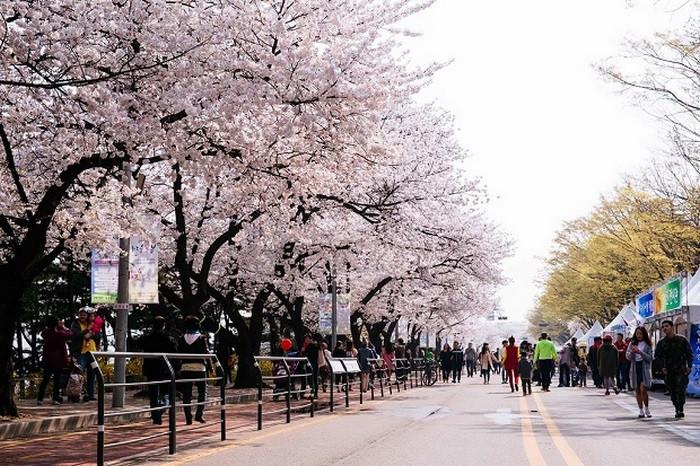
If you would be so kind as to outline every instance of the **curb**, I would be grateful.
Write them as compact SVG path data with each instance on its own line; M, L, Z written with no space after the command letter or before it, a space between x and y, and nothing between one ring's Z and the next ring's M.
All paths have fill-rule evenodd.
M96 407L95 412L62 416L58 416L24 421L12 422L0 424L0 440L6 440L21 437L30 437L50 433L61 433L90 428L95 426L97 421ZM150 414L149 412L118 415L108 418L104 421L108 425L114 425L126 423L148 418ZM239 404L254 401L258 398L256 394L245 394L241 395L226 395L226 404Z

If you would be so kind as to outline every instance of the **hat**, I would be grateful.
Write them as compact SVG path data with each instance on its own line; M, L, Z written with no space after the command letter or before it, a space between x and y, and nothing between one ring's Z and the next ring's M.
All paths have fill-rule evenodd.
M94 313L95 311L95 309L89 306L84 306L79 309L79 313L83 313L84 312L88 314Z

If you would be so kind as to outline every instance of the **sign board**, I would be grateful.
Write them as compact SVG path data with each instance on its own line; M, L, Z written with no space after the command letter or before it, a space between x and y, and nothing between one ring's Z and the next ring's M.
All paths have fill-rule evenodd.
M689 377L689 381L687 389L687 394L695 396L700 396L700 324L696 323L692 323L690 330L689 341L693 358L691 370Z
M158 257L157 244L143 241L133 237L130 242L129 267L129 302L133 304L153 304L158 303Z
M353 373L357 373L361 372L358 361L354 359L344 359L346 360L342 360L342 362L345 367L346 372Z
M324 333L332 333L332 294L328 293L322 293L319 297L319 332Z
M680 308L682 303L681 296L682 283L680 277L674 277L663 284L637 296L636 300L637 310L641 317L646 318L656 315L675 310Z
M328 362L330 363L331 369L334 374L338 374L345 373L345 368L340 360L334 359L329 359Z
M94 304L111 304L117 302L118 289L119 253L106 253L93 249L91 252L91 302Z
M337 334L348 335L351 333L351 325L350 320L351 316L350 303L350 294L337 294L337 328L336 330Z
M428 341L429 337L428 332L427 330L423 330L420 335L419 344L422 347L427 347L428 345Z
M657 288L654 292L655 314L658 314L675 310L681 307L681 281L679 277L670 280L663 285Z

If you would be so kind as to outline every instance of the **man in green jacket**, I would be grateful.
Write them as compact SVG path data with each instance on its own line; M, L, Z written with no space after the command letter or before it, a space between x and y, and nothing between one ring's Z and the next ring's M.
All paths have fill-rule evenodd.
M547 333L542 333L540 339L536 345L533 359L539 371L542 384L542 390L548 393L551 382L551 379L554 367L554 362L557 356L555 345L548 339Z

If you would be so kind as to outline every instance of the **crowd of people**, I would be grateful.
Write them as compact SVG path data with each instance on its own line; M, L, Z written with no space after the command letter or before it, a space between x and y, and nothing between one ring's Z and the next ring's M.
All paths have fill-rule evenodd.
M549 393L553 377L558 373L558 387L586 387L589 374L594 387L606 390L604 394L634 391L638 405L640 418L651 417L648 392L652 383L652 360L659 364L678 419L684 417L685 395L692 363L692 354L688 340L676 334L672 321L663 321L664 338L654 347L644 326L637 327L629 339L623 335L596 337L587 351L577 345L576 339L571 339L558 351L547 334L543 333L534 345L525 339L518 344L513 336L501 342L501 347L493 350L484 342L478 350L471 342L464 349L459 342L445 343L436 357L430 349L407 345L402 339L385 342L378 351L370 341L362 340L357 349L351 340L338 341L331 352L328 339L319 334L306 334L299 346L288 336L281 338L271 350L272 356L305 357L308 361L309 381L312 397L318 398L319 388L325 392L333 375L328 363L333 358L356 358L360 369L360 391L369 390L371 375L379 362L388 380L398 376L396 360L418 360L427 365L438 364L443 383L460 383L464 372L469 379L480 373L483 384L490 384L492 375L500 375L501 383L509 385L511 392L518 392L521 386L523 396L532 395L532 383ZM53 380L52 402L56 405L64 402L61 392L72 401L90 401L95 399L93 358L90 354L100 347L104 320L88 307L83 307L70 328L54 317L48 316L43 334L44 373L38 391L37 403L42 405L49 382ZM188 316L183 321L184 331L176 342L167 331L164 317L155 317L151 331L141 337L140 346L144 352L203 354L209 353L207 338L201 331L199 318ZM203 417L206 394L205 378L210 370L209 359L177 361L177 378L193 381L178 384L178 390L182 395L186 423L205 422ZM169 380L171 370L162 360L145 358L142 373L148 381ZM168 405L168 384L151 384L148 388L151 409ZM163 410L152 410L153 423L160 424ZM277 365L272 369L276 374L289 369ZM197 402L192 404L193 390L197 387ZM191 407L197 406L193 419ZM305 389L308 380L301 378Z

